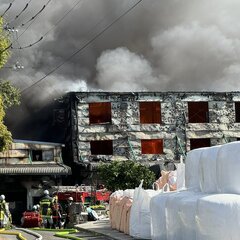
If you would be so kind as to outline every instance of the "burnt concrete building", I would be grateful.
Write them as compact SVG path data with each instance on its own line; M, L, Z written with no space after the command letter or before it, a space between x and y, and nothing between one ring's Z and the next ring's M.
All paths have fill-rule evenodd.
M124 92L73 92L66 95L65 101L67 108L67 120L68 124L67 131L66 145L74 163L78 165L83 165L89 163L93 165L101 160L104 161L125 160L129 159L146 163L153 164L157 162L179 161L181 155L184 157L187 151L195 148L211 146L240 139L240 92Z

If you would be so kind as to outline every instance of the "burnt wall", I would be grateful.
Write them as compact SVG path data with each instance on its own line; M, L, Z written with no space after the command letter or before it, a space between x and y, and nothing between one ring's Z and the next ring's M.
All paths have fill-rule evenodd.
M240 92L234 92L227 93L205 92L141 92L119 93L97 92L88 92L82 93L78 92L68 94L65 99L68 107L68 129L67 133L68 145L72 150L74 162L83 162L103 160L123 160L130 159L140 161L178 161L180 157L190 150L192 139L209 139L210 145L222 144L229 141L237 140L240 136L240 123L236 122L235 106L235 102L240 101ZM95 103L98 102L111 102L111 122L103 124L89 124L89 103ZM143 124L140 123L140 117L139 102L161 102L161 123ZM188 102L208 102L208 122L190 123L189 120L189 114ZM142 154L141 147L141 139L163 139L163 153L159 154ZM112 155L91 155L91 141L97 140L112 141L113 147L113 151ZM198 113L198 109L195 109L196 113Z

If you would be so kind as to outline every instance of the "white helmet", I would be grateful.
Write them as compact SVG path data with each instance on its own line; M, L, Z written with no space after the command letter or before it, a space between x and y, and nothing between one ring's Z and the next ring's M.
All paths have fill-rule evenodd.
M1 195L0 198L0 200L5 200L5 195Z
M33 207L33 210L37 210L37 206L35 204Z
M49 195L49 191L48 190L44 190L44 195Z
M69 201L73 201L73 198L71 197L68 198Z
M40 207L40 205L38 204L36 206L38 210Z

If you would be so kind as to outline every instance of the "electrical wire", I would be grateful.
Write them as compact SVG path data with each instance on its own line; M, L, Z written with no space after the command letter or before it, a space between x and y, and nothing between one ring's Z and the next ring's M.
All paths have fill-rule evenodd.
M67 11L63 16L64 17L62 17L55 23L53 27L48 30L42 37L44 37L55 28L56 28L57 25L69 14L70 14L70 12L74 10L74 9L79 3L83 1L84 0L79 0L77 1L76 1L74 5L73 4L72 8Z
M43 11L52 0L48 0L48 2L44 5L40 11L38 11L38 13L33 16L30 20L25 23L25 24L31 21L31 22L18 37L10 43L8 47L7 47L3 50L0 52L2 53L9 49L10 48L12 48L13 43L15 43L28 29L33 23L36 19L39 14ZM30 47L30 45L32 46L33 44L29 44L28 47ZM32 0L28 1L30 2ZM39 41L40 40L36 41L39 42Z
M30 0L21 11L18 15L16 15L14 19L9 22L8 24L10 24L18 18L19 18L24 11L28 8L29 4L29 2L32 0Z
M10 3L8 7L1 16L2 18L4 16L11 7L12 5L12 3Z
M79 53L81 52L92 43L99 37L104 33L116 23L123 17L126 15L144 0L138 0L136 3L129 8L122 14L118 17L112 22L108 25L102 30L98 33L91 39L87 42L85 44L72 54L66 59L65 60L50 71L44 76L38 80L34 83L20 91L21 94L25 92L35 86L41 82L57 70L61 67L71 59Z
M36 14L29 20L25 23L24 24L24 25L30 22L31 22L25 29L18 37L18 39L23 35L34 22L37 18L38 15L39 17L39 15L47 6L52 0L48 0L48 1L37 14Z
M24 26L28 23L33 20L45 9L46 5L43 5L43 7L30 19L26 22L21 24L21 26Z
M7 23L8 25L11 24L21 16L23 12L27 9L29 5L32 0L29 0L26 4L24 8L14 17L16 18L14 18Z
M18 43L19 47L12 47L12 44L18 40L21 35L16 38L4 51L10 48L13 49L22 49L20 50L24 49L29 48L40 42L45 36L55 28L56 28L57 25L69 14L70 14L71 11L81 2L82 2L82 0L78 0L77 3L76 1L72 8L67 11L54 25L54 26L47 31L44 35L40 37L40 39L33 43L23 47L19 46L21 45L19 44ZM30 2L32 0L28 1Z
M21 47L19 43L19 47L11 47L11 49L19 49L20 50L28 48L33 46L40 42L43 38L43 37L44 36L40 37L40 39L33 43L23 47L22 46Z
M11 49L25 49L33 46L38 43L54 29L62 20L63 22L63 20L79 3L83 1L82 0L78 0L72 7L72 8L67 11L63 16L64 17L62 17L55 23L53 27L48 30L44 35L40 37L40 39L35 42L24 47L18 46L20 47L15 48L17 47L11 47Z

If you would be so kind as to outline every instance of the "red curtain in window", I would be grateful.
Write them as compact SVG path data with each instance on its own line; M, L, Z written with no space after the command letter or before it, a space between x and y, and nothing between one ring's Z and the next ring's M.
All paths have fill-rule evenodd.
M101 102L99 103L89 103L89 118L90 124L97 123L107 123L111 122L111 103L109 102Z
M149 140L141 140L142 152L142 154L162 154L163 152L163 140L161 139L153 139Z
M144 123L142 124L149 123L161 123L161 107L160 102L140 102L140 123Z

